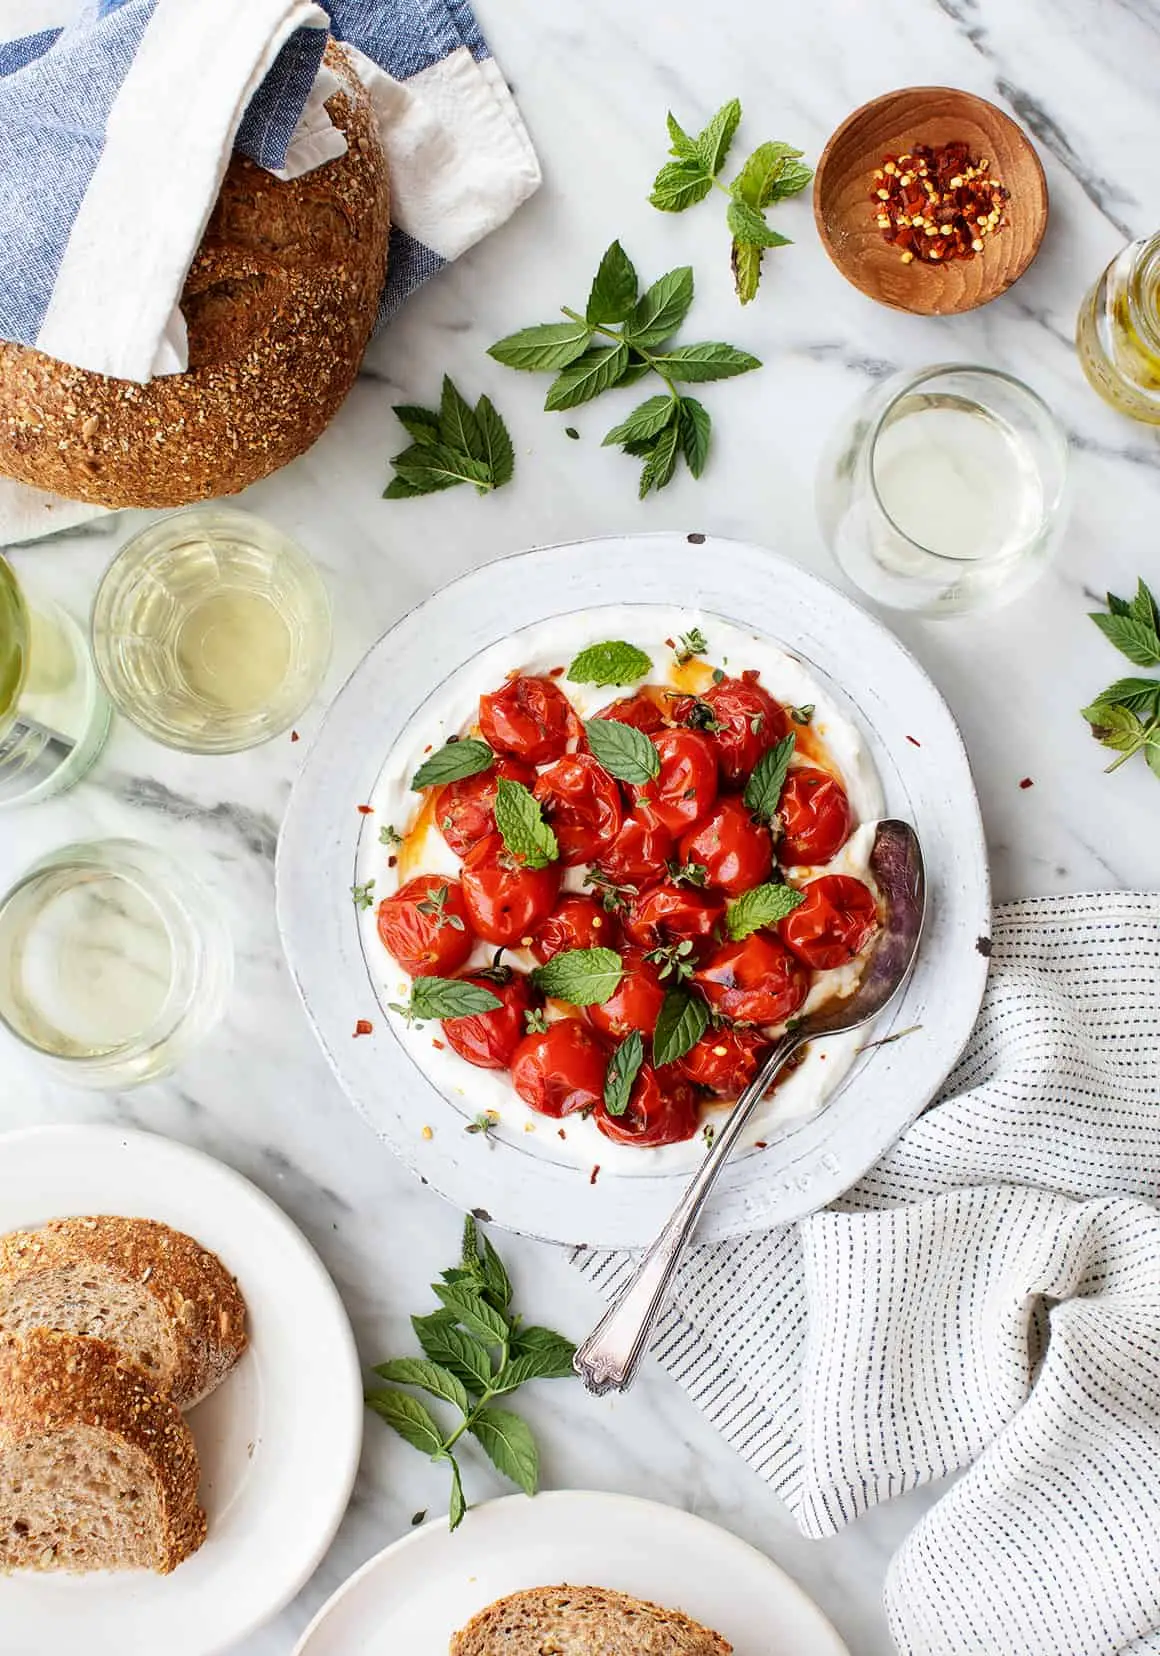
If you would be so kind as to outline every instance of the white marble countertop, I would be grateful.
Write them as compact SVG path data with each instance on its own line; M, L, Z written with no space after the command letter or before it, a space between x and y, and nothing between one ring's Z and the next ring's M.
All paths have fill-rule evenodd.
M676 0L662 9L598 0L479 0L480 19L515 89L545 165L545 188L509 226L429 285L376 344L350 401L315 450L244 498L310 548L331 584L337 643L326 694L290 738L234 759L191 759L154 746L121 721L91 777L58 801L2 818L0 876L5 883L42 850L83 836L138 835L195 859L231 905L238 956L237 984L225 1023L172 1079L119 1097L84 1095L53 1084L4 1050L0 1071L0 1126L117 1119L195 1143L242 1170L284 1205L319 1249L342 1291L368 1362L409 1346L408 1314L427 1305L427 1284L455 1250L459 1219L400 1169L342 1098L314 1044L280 956L273 915L273 853L281 810L325 703L374 639L406 608L464 569L520 547L634 529L704 529L770 544L837 578L814 523L813 468L840 409L892 368L952 359L1000 365L1027 379L1056 409L1073 439L1076 506L1058 565L1022 602L987 619L896 625L951 701L972 757L987 824L997 896L1156 884L1158 784L1137 761L1110 779L1076 709L1119 673L1118 660L1085 616L1091 595L1157 569L1158 437L1110 413L1083 382L1070 339L1082 292L1125 238L1155 229L1160 212L1154 176L1160 23L1147 5L1061 0L826 0L795 8ZM779 210L778 223L797 243L770 256L759 300L742 313L731 294L725 227L711 204L680 218L655 214L644 198L665 150L665 108L696 125L734 93L746 106L741 142L789 138L815 159L828 133L860 101L897 85L959 85L1005 102L1036 136L1051 186L1052 218L1040 259L1013 292L978 313L945 322L889 313L848 287L827 262L813 230L808 196ZM598 441L630 402L627 391L565 417L542 414L543 379L507 372L483 354L495 337L582 300L600 252L618 234L646 277L691 261L699 284L688 337L725 337L763 357L764 371L707 391L719 438L704 480L681 477L658 497L637 503L634 466ZM886 1561L930 1494L895 1502L830 1542L804 1541L779 1502L655 1370L625 1400L599 1402L564 1384L540 1387L528 1405L541 1434L547 1484L643 1493L699 1511L765 1549L819 1599L858 1656L892 1650L878 1600ZM487 390L510 422L519 456L516 484L485 500L464 489L417 502L381 502L389 455L402 445L390 403L435 401L444 370L473 396ZM357 1565L446 1498L442 1476L370 1419L361 1477L340 1537L299 1601L243 1647L247 1656L284 1654L316 1606ZM140 517L134 513L14 556L81 615L101 569ZM513 1240L505 1248L531 1310L578 1336L596 1312L595 1295L552 1250ZM499 1479L473 1461L469 1494L498 1493Z

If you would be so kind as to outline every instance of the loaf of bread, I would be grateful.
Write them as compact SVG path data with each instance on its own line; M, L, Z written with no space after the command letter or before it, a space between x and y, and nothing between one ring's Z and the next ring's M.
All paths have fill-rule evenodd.
M730 1656L732 1645L682 1614L621 1593L596 1587L555 1586L522 1591L500 1599L474 1617L451 1641L450 1656L581 1656Z
M311 446L333 417L354 381L377 311L386 271L389 207L386 165L370 101L341 47L328 43L325 60L343 87L327 103L328 114L348 139L346 154L293 181L280 181L244 157L231 159L218 200L189 273L181 301L189 342L188 370L141 385L77 369L24 346L0 342L0 471L30 485L106 507L166 507L234 493L281 467Z
M142 1568L169 1573L203 1543L206 1521L197 1499L199 1465L192 1434L175 1405L108 1342L41 1330L0 1340L0 1569L83 1570Z
M103 1216L58 1219L35 1231L16 1232L0 1238L0 1335L25 1333L37 1327L103 1338L136 1364L180 1409L192 1406L220 1383L246 1347L245 1305L236 1283L219 1259L187 1235L151 1220Z

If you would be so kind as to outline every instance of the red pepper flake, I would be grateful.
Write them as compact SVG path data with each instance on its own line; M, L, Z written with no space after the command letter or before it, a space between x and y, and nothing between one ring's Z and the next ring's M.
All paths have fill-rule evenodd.
M397 866L398 858L393 854L387 858L388 867L393 869Z
M767 1141L755 1141L755 1145L754 1147L760 1150L767 1148Z
M566 1139L566 1131L562 1128L558 1128L558 1135L562 1140Z
M352 1038L369 1035L373 1033L373 1025L371 1021L366 1019L359 1019L356 1023Z
M667 648L675 650L676 646L674 640L671 638L666 638L664 642Z
M590 1187L595 1185L600 1171L600 1164L595 1164L592 1169L589 1178Z
M357 811L361 814L366 815L373 814L374 808L368 804L359 804L357 807Z
M905 739L917 748L921 748L921 743L914 737L908 734Z
M291 743L299 741L299 734L296 730L292 730L290 734Z
M445 1050L445 1043L441 1040L437 1038L433 1038L431 1043L434 1048L438 1050Z
M564 666L556 666L549 670L549 677L555 679L563 676L566 670Z
M957 259L971 259L983 251L986 239L1006 223L1005 212L1010 193L990 172L990 159L971 157L968 144L960 140L937 146L918 144L902 155L886 155L873 174L869 198L875 210L876 223L886 241L896 247L903 263L945 264Z
M1029 789L1034 785L1032 777L1025 777L1019 781L1019 785L1020 789L1025 790Z

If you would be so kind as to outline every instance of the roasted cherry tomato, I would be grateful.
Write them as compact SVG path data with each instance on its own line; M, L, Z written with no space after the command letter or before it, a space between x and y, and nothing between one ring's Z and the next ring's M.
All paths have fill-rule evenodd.
M666 882L655 886L634 900L623 919L623 928L627 937L644 949L650 950L687 939L699 943L712 938L723 916L724 906L722 899L692 887Z
M530 935L553 908L559 891L560 873L557 863L536 871L524 865L507 849L501 836L495 834L477 843L464 860L461 872L463 897L472 928L478 936L494 944L509 946Z
M614 1141L644 1147L653 1147L687 1140L696 1133L699 1123L699 1105L692 1085L668 1066L661 1072L646 1062L641 1068L633 1085L628 1105L623 1115L611 1116L602 1101L595 1117L599 1130Z
M448 1043L456 1053L477 1067L500 1070L508 1068L516 1049L526 1034L525 1014L534 1006L540 1004L540 997L527 975L501 968L498 973L468 974L464 980L486 989L498 997L502 1003L499 1009L442 1021L442 1029Z
M498 778L503 777L531 788L537 777L532 767L509 758L502 758L489 770L444 786L437 793L433 806L434 820L449 848L462 858L478 841L496 832L495 807Z
M599 947L615 947L619 936L619 925L614 915L605 911L601 903L592 897L576 893L564 895L553 911L537 928L532 937L531 951L542 964L561 951Z
M614 994L601 1004L586 1007L588 1018L601 1033L619 1039L634 1029L651 1036L665 996L665 990L659 979L657 966L652 962L645 960L641 951L630 948L622 953L623 974Z
M563 866L574 866L594 860L613 843L623 823L624 811L621 793L617 783L589 754L579 753L562 757L541 773L534 785L534 794L541 804L543 814L557 836Z
M481 733L485 740L498 752L514 756L534 765L545 764L564 755L572 738L583 734L580 722L567 697L550 678L517 676L493 693L481 696L479 707Z
M567 1018L551 1023L546 1032L527 1034L517 1048L511 1063L512 1082L518 1095L532 1108L545 1115L558 1118L579 1110L597 1107L602 1101L608 1061L607 1049L596 1034L579 1020Z
M852 816L847 796L842 784L828 772L809 766L791 768L781 795L779 809L784 831L779 842L779 859L786 864L824 864L831 860L846 841L852 826Z
M412 878L379 905L377 913L378 934L386 949L410 976L444 976L452 974L467 961L475 942L464 891L460 882L439 874L424 874Z
M772 839L768 828L754 821L741 796L734 794L719 798L711 813L679 842L681 863L699 863L706 869L707 885L735 897L769 879L773 865Z
M731 1020L762 1026L782 1024L797 1012L808 994L809 976L794 955L775 937L759 930L740 942L730 944L715 953L692 979L715 1009Z
M627 816L616 838L597 860L598 871L614 884L640 887L663 876L674 851L673 836L645 806L637 806L633 813Z
M855 958L871 937L878 924L877 906L873 894L863 882L851 876L829 875L811 881L802 888L805 900L779 923L779 931L785 943L802 962L816 970L826 970L843 965Z
M703 697L678 703L673 712L680 722L698 721L701 717L698 704L709 707L711 718L717 728L710 731L723 774L730 783L738 784L747 779L762 754L787 734L789 723L785 710L760 684L756 672L745 672L740 679L726 678L706 691Z
M629 725L649 735L661 729L664 723L664 716L658 704L643 691L634 695L620 699L600 711L596 716Z
M700 820L711 808L717 796L718 768L713 745L703 733L681 728L669 728L651 736L660 756L659 776L646 784L632 786L629 791L637 805L647 806L650 814L674 835L681 833Z
M680 1067L690 1080L722 1097L736 1097L753 1078L761 1060L769 1049L769 1042L756 1031L723 1027L719 1029L709 1029L680 1061Z

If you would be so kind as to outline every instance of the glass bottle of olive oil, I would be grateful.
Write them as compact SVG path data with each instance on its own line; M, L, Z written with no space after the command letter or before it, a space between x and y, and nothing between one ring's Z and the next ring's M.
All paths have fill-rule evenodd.
M1108 266L1085 299L1078 315L1076 341L1080 362L1092 386L1118 411L1141 421L1160 425L1160 233L1127 245Z

